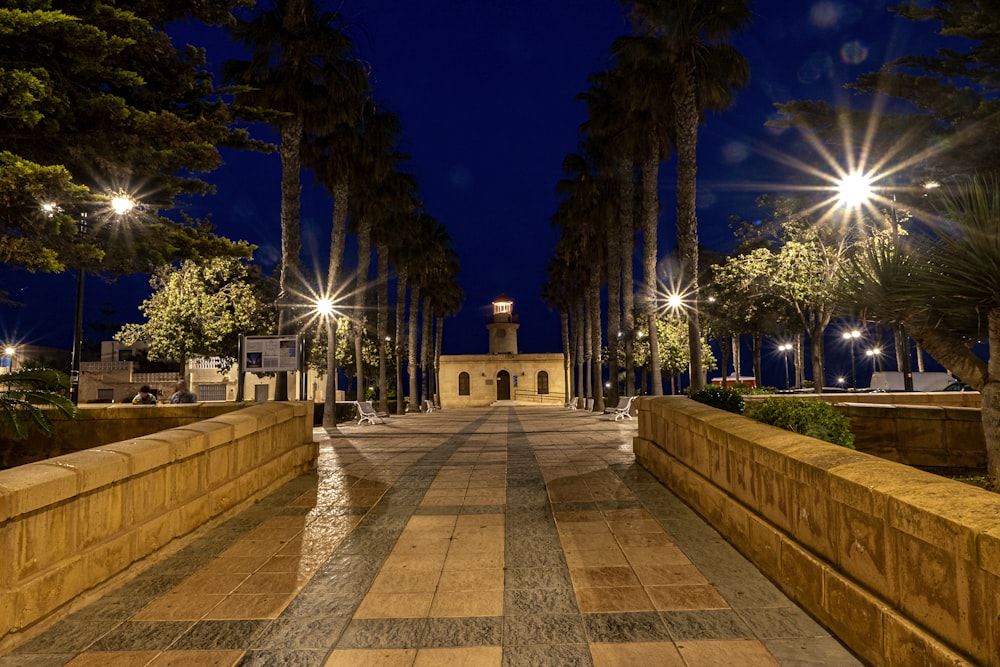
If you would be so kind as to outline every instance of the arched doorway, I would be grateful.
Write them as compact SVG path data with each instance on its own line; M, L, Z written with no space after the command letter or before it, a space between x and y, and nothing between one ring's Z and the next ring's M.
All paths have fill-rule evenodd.
M511 400L511 377L508 371L502 370L498 372L496 379L497 389L497 400Z

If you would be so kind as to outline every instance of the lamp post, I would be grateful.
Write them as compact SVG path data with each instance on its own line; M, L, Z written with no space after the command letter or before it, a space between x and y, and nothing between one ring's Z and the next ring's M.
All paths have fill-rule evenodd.
M8 373L12 373L14 370L14 360L16 352L16 347L9 345L4 348L4 356L8 358L7 371Z
M337 322L335 316L334 301L329 298L325 297L318 300L315 306L316 312L326 320L327 326L327 361L324 406L322 425L324 429L336 428L337 424L336 411L337 378L336 353L336 334Z
M789 377L788 354L792 349L792 343L780 343L778 349L782 354L784 360L785 380L786 390L789 389Z
M879 363L882 351L880 347L876 347L866 350L866 355L872 358L873 368L873 373L878 372L879 368Z
M80 366L82 350L83 328L83 303L85 272L82 266L78 270L75 312L73 345L71 353L70 388L70 397L73 404L78 406L79 398ZM115 215L120 216L127 215L135 206L134 200L121 194L112 198L110 202L111 209ZM88 212L81 212L78 223L78 231L81 236L86 234L88 230ZM56 207L50 204L45 204L42 209L51 214Z
M855 329L842 334L843 339L849 342L850 346L851 368L851 388L856 389L856 370L854 348L855 341L860 338L861 334L859 330Z

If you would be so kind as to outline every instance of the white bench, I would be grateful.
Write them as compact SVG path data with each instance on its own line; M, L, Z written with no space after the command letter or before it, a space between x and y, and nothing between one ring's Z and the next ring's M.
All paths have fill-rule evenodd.
M576 411L579 401L579 397L573 397L571 401L567 404L566 404L564 409L569 410Z
M594 408L595 399L591 398L587 398L585 401L585 410L588 412L592 412Z
M359 425L365 422L371 424L375 424L377 419L379 423L384 423L383 419L374 408L372 402L368 401L362 402L355 402L357 407L360 418L357 425Z
M424 401L425 411L426 413L430 413L441 409L434 405L434 403L428 399Z
M628 397L622 397L619 401L618 405L614 407L605 409L603 414L615 414L614 420L618 421L624 418L631 420L630 409L632 404L636 397L635 395Z

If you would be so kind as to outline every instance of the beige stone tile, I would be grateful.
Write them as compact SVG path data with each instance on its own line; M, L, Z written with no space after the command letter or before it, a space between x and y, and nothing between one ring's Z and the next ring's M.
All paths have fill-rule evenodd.
M307 581L309 577L293 572L258 572L251 575L234 591L240 594L271 594L294 593Z
M624 612L653 611L654 606L646 592L641 586L632 586L630 587L602 588L576 588L576 595L581 613Z
M149 667L188 667L194 665L201 667L231 667L237 665L245 652L241 650L188 650L184 651L166 651L162 653L149 663Z
M634 667L638 665L654 665L658 667L685 667L686 665L674 644L667 642L639 642L622 644L591 644L590 649L593 660L594 667Z
M442 562L438 567L425 569L403 568L392 566L385 566L376 577L370 590L371 593L402 593L435 592L441 573Z
M649 596L658 611L679 610L722 609L730 607L712 585L678 585L676 586L648 586L646 589Z
M245 581L249 575L244 573L234 574L201 570L192 575L176 586L170 592L176 594L216 594L225 595L231 593Z
M302 574L312 574L325 562L326 557L314 555L277 555L272 557L260 566L256 571L257 573L280 572L292 572Z
M560 522L557 525L558 532L563 535L610 535L612 534L606 522L599 521Z
M630 564L634 567L640 565L659 565L682 564L690 564L690 560L679 548L670 546L662 547L648 546L644 547L636 546L628 546L622 548Z
M457 528L497 526L503 527L505 524L505 516L502 514L469 514L458 516L455 524Z
M693 565L675 564L677 565L634 565L634 570L641 584L645 586L694 585L703 585L709 583L697 568Z
M565 553L567 564L571 567L623 566L627 566L629 563L624 554L620 548L571 550L567 549Z
M444 565L444 570L494 569L504 567L504 553L502 549L485 552L449 552Z
M657 534L663 534L664 530L655 519L640 519L621 521L609 521L610 530L617 535L630 534L642 534L646 533Z
M276 618L292 598L293 594L241 594L237 593L229 596L221 603L207 614L205 618L211 620L266 619Z
M446 514L444 515L417 515L410 518L407 523L405 530L436 527L441 528L453 528L462 518L461 516L452 514Z
M267 519L254 529L245 535L242 539L253 540L276 540L286 541L302 532L306 526L306 518L299 516L280 516Z
M499 568L487 569L459 570L451 569L443 571L437 586L437 591L503 590L504 582L504 570Z
M435 570L440 571L444 566L446 554L436 554L432 555L400 553L398 554L392 554L386 561L382 569L390 568L394 568L416 570Z
M369 593L362 601L355 613L354 618L422 618L427 617L434 597L434 592L422 592L420 593Z
M502 660L503 649L499 647L488 647L448 648L434 648L418 649L414 667L500 667Z
M664 532L652 533L639 533L627 532L616 534L617 539L623 548L666 548L677 549L675 544Z
M133 616L132 620L145 621L198 620L202 618L225 599L225 595L189 594L166 594L156 599Z
M619 509L615 510L606 510L602 511L603 516L611 523L615 523L640 520L655 520L649 512L643 509Z
M259 555L255 556L228 556L216 558L200 569L200 572L221 572L235 574L249 574L256 571L261 565L269 560L270 555Z
M581 550L620 549L619 544L613 535L608 531L598 533L560 533L560 539L564 549L568 551L573 550Z
M482 591L438 591L434 597L429 614L432 617L468 617L503 616L503 590L498 590Z
M324 667L409 667L413 665L417 653L417 649L348 649L348 650L334 650L324 664Z
M756 667L765 667L779 664L761 643L755 640L735 640L733 641L686 641L678 643L679 652L688 665L697 665L701 667L731 667L735 665L752 665Z
M143 667L148 664L158 655L158 651L138 651L136 652L91 652L79 654L67 663L65 667Z
M626 566L604 566L600 567L570 567L570 573L574 586L578 588L588 588L634 586L641 585L631 567Z

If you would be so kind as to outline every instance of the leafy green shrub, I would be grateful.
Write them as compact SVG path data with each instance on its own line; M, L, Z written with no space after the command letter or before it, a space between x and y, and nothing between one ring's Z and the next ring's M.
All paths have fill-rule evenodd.
M746 411L746 416L761 422L849 448L854 449L854 436L849 429L849 419L840 413L830 404L824 401L810 398L770 398L748 404Z
M766 395L776 393L777 389L774 387L768 387L764 386L758 387L752 387L740 384L741 385L734 385L733 388L743 395Z
M740 391L733 388L714 385L707 385L703 389L689 394L689 398L709 405L714 407L738 414L742 414L744 409L744 401Z

